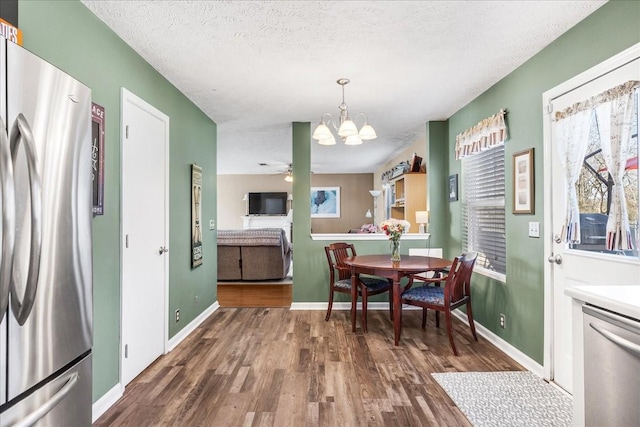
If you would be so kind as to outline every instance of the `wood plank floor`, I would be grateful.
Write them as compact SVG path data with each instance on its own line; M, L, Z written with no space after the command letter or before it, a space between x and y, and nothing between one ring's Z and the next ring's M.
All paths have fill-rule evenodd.
M420 328L421 310L403 311L403 334L398 348L393 345L393 326L386 311L368 311L368 333L351 333L348 311L334 311L329 322L324 321L325 311L293 311L281 308L220 308L172 352L160 358L126 387L125 395L97 421L94 426L361 426L469 426L469 422L429 374L435 372L523 370L521 366L479 336L479 342L474 342L467 326L455 319L454 332L460 357L453 356L443 324L436 330L432 312L425 331Z

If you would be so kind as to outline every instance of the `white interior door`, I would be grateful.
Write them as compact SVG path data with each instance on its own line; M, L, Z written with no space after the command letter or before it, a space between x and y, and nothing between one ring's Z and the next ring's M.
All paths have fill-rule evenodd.
M123 89L122 94L122 283L121 385L126 385L165 351L168 326L166 316L167 308L168 256L168 206L169 118L136 96Z
M545 180L549 204L545 209L545 217L550 219L545 248L548 249L547 256L552 256L556 259L550 259L545 276L550 283L551 303L551 356L550 378L568 392L572 393L572 371L573 363L571 298L564 294L565 287L576 285L617 285L638 284L640 280L640 265L637 255L631 256L608 253L596 242L601 236L604 247L604 234L595 236L593 227L582 225L582 243L579 249L570 248L568 244L559 239L565 219L565 193L566 183L554 141L555 135L555 123L551 118L558 112L576 103L630 80L640 80L640 59L625 64L612 64L602 67L595 73L581 75L550 91L549 98L552 111L546 119L547 137L545 149L547 159L550 159L550 178Z

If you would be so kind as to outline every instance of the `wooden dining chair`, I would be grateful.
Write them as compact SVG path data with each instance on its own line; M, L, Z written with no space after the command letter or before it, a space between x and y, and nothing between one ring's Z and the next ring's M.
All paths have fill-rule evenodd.
M328 308L325 321L329 320L331 314L334 296L335 291L351 295L351 268L343 262L348 257L356 256L356 251L354 245L341 242L337 242L325 247L325 251L329 267L330 276L329 287L329 297ZM392 282L388 279L364 275L359 275L358 280L358 295L362 297L362 326L363 332L367 332L367 307L368 297L386 292L389 292L389 303L391 319L393 320L393 313Z
M477 342L477 337L474 324L471 304L470 281L472 273L477 257L477 252L469 252L455 258L447 275L439 279L444 282L444 286L433 286L428 283L424 286L412 287L404 291L401 296L401 303L416 306L423 308L422 328L425 329L427 309L431 309L437 312L444 312L449 341L454 354L459 356L453 338L451 312L462 305L466 305L467 316L473 337ZM439 320L436 316L436 326L439 327Z

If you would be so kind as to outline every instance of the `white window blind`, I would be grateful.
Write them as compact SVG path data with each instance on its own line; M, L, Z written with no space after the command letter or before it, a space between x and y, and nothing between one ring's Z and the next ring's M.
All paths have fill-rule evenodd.
M462 187L463 221L462 243L464 251L478 251L478 259L475 267L480 272L485 269L492 272L491 276L504 281L506 273L505 205L505 169L504 144L462 159Z

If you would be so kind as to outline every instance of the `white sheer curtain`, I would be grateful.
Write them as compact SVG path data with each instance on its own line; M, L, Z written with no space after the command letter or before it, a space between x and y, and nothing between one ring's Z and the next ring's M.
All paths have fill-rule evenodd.
M625 171L631 137L631 132L634 102L634 82L629 82L604 93L606 101L596 107L596 113L603 157L613 181L611 205L606 229L607 233L607 250L626 250L633 249L633 245L629 222L624 190L622 179Z
M580 224L578 198L575 185L579 177L588 144L588 138L592 115L592 109L575 108L577 109L557 115L556 140L559 159L565 175L565 204L566 215L563 233L567 242L576 244L580 242Z

